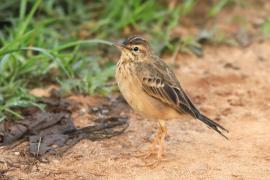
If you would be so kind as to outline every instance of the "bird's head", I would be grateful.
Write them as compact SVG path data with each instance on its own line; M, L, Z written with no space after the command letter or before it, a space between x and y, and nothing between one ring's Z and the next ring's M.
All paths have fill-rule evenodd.
M121 44L119 43L115 43L114 46L118 48L121 52L123 57L126 58L128 58L130 60L139 61L143 61L148 59L147 57L152 54L150 53L152 52L148 42L143 37L139 36L133 36L124 40Z

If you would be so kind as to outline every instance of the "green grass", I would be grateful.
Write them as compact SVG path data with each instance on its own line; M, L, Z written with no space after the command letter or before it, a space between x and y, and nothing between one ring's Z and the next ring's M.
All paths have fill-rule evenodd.
M18 107L36 106L40 107L42 106L35 103L35 97L29 95L29 89L38 86L43 86L44 82L48 81L61 85L63 94L70 93L74 91L87 94L92 94L96 92L106 92L107 88L100 88L107 80L113 76L113 69L114 65L111 63L102 64L97 61L102 58L94 53L92 56L85 50L80 51L79 47L87 46L90 50L92 48L88 45L96 46L100 44L112 45L109 41L95 40L96 39L86 40L81 40L71 37L64 37L56 26L57 19L52 19L43 15L34 17L34 14L37 14L38 7L41 7L41 1L26 2L26 0L22 0L19 8L20 10L19 17L8 19L12 22L12 26L1 31L1 36L0 43L1 43L0 56L0 121L9 115L20 117L20 115L11 109ZM27 5L32 8L27 11ZM51 74L56 71L56 77ZM61 24L63 29L66 25Z
M261 30L263 34L264 35L268 38L270 38L270 20L266 20L262 25Z
M72 0L62 1L49 0L45 1L37 0L28 0L14 1L4 0L0 7L1 12L0 16L12 25L0 28L0 121L11 115L20 118L20 116L14 109L18 107L38 106L42 108L42 106L35 103L35 98L28 93L30 89L36 87L42 87L51 83L60 85L60 91L63 95L67 95L73 92L88 94L100 93L105 94L110 92L112 88L104 85L108 80L112 79L114 72L114 63L108 58L101 55L105 50L112 49L110 41L100 40L105 39L115 40L120 37L121 32L130 27L135 28L138 26L145 32L149 28L155 28L155 31L149 32L154 33L164 27L164 23L170 24L166 30L167 32L173 27L164 17L171 19L175 25L178 20L176 14L178 8L169 12L160 4L152 0L141 3L143 1L131 1L127 3L121 0L111 1L99 1L91 3L87 1L80 1L76 2ZM87 32L86 38L79 35L82 31Z
M69 0L2 0L0 7L0 17L2 25L0 29L0 121L9 116L14 116L20 119L20 115L14 110L18 107L22 107L37 106L43 109L43 106L35 103L35 98L29 94L29 90L36 87L45 87L49 84L56 84L60 86L60 92L64 95L68 95L75 92L92 95L96 93L106 94L111 92L113 88L104 85L109 81L113 79L115 65L108 54L115 52L111 46L111 42L129 34L144 33L153 37L151 43L159 54L165 49L172 51L179 48L185 51L191 44L193 48L198 46L191 37L183 38L181 42L174 42L170 35L173 28L181 23L181 18L191 13L198 0L186 0L169 9L168 2L164 1L149 0L145 1L141 0L130 1L118 0L109 1L105 0L95 1L83 0L79 1ZM210 15L215 15L226 5L227 1L217 7L213 6L214 10Z

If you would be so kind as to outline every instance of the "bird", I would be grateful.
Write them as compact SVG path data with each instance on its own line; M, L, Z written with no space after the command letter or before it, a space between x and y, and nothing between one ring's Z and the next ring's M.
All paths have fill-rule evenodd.
M147 119L152 119L157 121L159 125L155 136L152 141L150 150L144 154L145 158L155 154L156 158L154 162L151 165L160 163L164 152L164 143L167 132L166 122L170 119L182 118L185 114L202 122L225 138L228 139L224 132L228 133L229 131L200 112L198 108L196 108L181 86L180 83L172 69L158 56L154 53L148 41L140 35L135 35L125 39L122 43L113 43L114 46L121 51L121 55L116 65L115 76L119 89L122 95L132 109Z

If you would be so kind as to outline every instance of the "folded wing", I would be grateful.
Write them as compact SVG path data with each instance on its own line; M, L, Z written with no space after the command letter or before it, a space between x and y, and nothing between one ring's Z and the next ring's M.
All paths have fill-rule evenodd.
M227 130L220 125L213 121L208 118L199 112L199 110L195 107L191 101L187 96L180 86L176 86L167 81L163 78L162 77L158 77L157 74L154 76L146 76L142 78L142 87L145 92L149 95L167 104L173 108L181 113L187 113L191 115L193 117L200 120L223 136L223 137L227 138L222 132L222 130L228 132L228 130Z

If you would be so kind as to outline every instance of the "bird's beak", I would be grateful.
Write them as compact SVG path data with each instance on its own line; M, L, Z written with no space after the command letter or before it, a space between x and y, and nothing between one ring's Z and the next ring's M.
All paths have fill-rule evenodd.
M125 46L119 43L113 43L113 46L120 50L121 51L126 50Z

